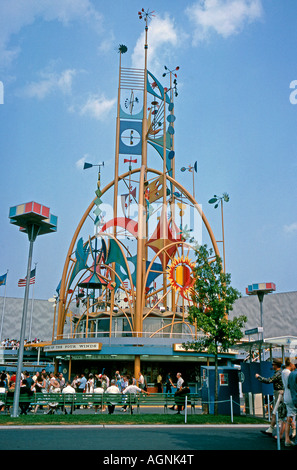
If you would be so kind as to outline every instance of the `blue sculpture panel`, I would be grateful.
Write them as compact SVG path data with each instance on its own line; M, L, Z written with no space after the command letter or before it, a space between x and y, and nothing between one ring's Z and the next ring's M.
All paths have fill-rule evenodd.
M122 154L137 155L141 155L142 151L142 121L127 121L121 120L120 125L120 137L119 153Z

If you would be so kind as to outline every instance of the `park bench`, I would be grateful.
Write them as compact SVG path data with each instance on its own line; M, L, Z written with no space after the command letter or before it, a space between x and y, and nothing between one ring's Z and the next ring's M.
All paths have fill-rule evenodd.
M138 411L141 406L163 406L164 412L168 412L168 409L176 405L180 405L185 406L185 396L178 397L173 394L159 393L152 393L148 395L141 394L137 395L137 407ZM191 407L191 413L194 412L195 414L195 409L201 402L201 395L197 393L190 393L187 397L187 405Z
M68 405L74 410L79 407L99 406L102 410L110 404L123 407L125 404L131 410L134 405L139 413L141 407L158 406L163 407L165 413L172 406L179 404L185 406L185 397L177 397L173 394L159 393L141 394L116 394L76 393L71 394L61 393L46 393L34 392L32 395L20 394L19 399L19 404L28 403L33 407L37 405L54 409L62 408L63 411ZM201 404L201 395L198 393L190 393L187 397L187 405L191 407L191 413L194 412L196 407ZM13 404L13 393L9 392L0 395L0 407L5 406L6 412Z

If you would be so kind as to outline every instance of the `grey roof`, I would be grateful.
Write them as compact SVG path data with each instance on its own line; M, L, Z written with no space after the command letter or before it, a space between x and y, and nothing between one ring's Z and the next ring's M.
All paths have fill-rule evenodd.
M32 299L29 299L27 313L25 338L33 340L36 338L42 340L52 340L52 335L54 316L54 304L46 300L42 300L34 299L32 312ZM2 340L6 338L18 340L20 337L24 298L8 298L4 299L3 296L0 300L0 323L1 325L3 312L4 309ZM29 337L31 318L31 311L32 313L32 320L31 339ZM3 310L4 300L5 300L5 307Z
M297 336L297 291L284 293L275 293L266 295L263 304L263 318L264 338L269 338L287 336ZM34 304L31 339L37 338L44 341L51 340L52 336L54 313L54 305L46 300L41 300L35 299ZM5 298L5 306L2 338L19 339L20 335L23 306L23 298ZM233 311L228 314L230 318L241 315L246 315L248 320L245 326L245 330L260 326L260 305L257 296L246 296L237 300L234 305ZM26 336L28 339L31 315L31 299L29 299L26 327ZM4 298L0 297L0 323L2 320L3 306ZM67 324L64 333L70 332ZM76 307L72 307L73 313L76 311Z
M285 336L297 336L297 291L292 291L294 292L266 294L264 298L263 303L263 334L264 338L269 338ZM229 318L237 317L241 315L246 315L248 319L244 330L246 330L258 327L261 325L260 320L260 304L257 296L253 295L243 297L237 300L233 307L233 311L229 313Z

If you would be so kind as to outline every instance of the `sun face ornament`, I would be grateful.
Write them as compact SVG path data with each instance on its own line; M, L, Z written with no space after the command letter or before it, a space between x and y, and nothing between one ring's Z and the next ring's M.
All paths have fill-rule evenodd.
M195 282L194 275L193 271L196 264L187 257L180 256L182 257L175 258L171 264L167 269L168 277L170 284L185 300L191 300L190 295L191 290Z

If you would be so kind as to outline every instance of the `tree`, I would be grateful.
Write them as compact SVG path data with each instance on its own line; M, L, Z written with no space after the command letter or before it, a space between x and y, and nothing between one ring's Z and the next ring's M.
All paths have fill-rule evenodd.
M183 346L187 349L193 349L197 351L206 350L215 356L215 414L218 414L218 357L219 353L227 350L243 337L242 329L247 320L246 316L234 317L232 320L228 319L228 314L233 308L234 302L241 296L240 292L231 286L231 275L223 272L221 258L217 255L213 256L212 249L208 250L207 244L199 247L196 252L196 265L194 270L195 282L192 294L193 305L189 307L189 321L197 326L197 330L201 330L204 334L200 339L193 342L188 342Z

